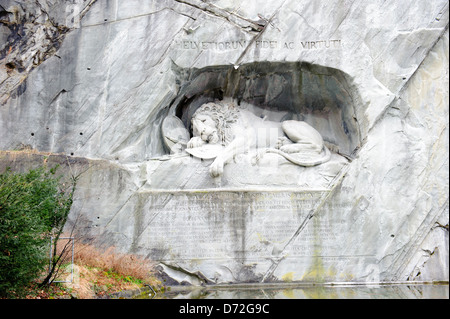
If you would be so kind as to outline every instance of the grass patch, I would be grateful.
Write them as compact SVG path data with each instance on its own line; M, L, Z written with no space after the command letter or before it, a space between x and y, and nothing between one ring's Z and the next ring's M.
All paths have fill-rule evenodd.
M42 288L38 287L39 281L33 282L26 290L25 299L84 299L107 298L119 292L127 290L133 290L142 288L146 285L150 285L156 290L160 290L164 289L160 281L155 278L154 274L154 264L150 261L136 255L117 253L113 247L103 251L87 244L75 244L73 274L71 274L72 267L71 263L66 263L61 269L57 279L59 281L69 281L67 282L55 282L48 286ZM67 257L70 261L71 256L67 256Z

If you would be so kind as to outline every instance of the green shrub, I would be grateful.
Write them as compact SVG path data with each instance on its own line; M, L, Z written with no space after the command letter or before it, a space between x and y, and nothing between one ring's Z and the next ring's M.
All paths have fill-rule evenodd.
M24 173L13 173L8 169L0 175L0 296L20 296L24 288L32 281L38 278L48 266L49 247L50 237L61 233L72 203L73 188L67 191L61 188L60 179L55 176L55 169L48 170L44 168L40 168Z

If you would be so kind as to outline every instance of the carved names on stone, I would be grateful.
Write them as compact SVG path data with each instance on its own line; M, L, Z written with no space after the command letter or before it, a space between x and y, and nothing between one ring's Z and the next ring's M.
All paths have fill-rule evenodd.
M227 259L260 260L274 257L274 247L283 247L293 239L287 251L291 256L312 256L317 253L317 243L321 245L321 254L327 254L328 248L332 249L339 230L334 223L345 223L338 218L332 223L321 222L318 218L307 221L310 212L315 209L326 191L278 192L244 192L222 191L208 191L204 192L172 192L152 194L143 213L146 215L139 241L145 241L145 246L152 246L151 258L161 261L215 259ZM292 238L305 220L309 223L297 236L298 238Z

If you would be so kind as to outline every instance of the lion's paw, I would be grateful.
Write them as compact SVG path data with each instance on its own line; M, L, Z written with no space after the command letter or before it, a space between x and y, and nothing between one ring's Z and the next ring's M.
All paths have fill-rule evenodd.
M187 144L187 148L194 148L199 147L205 144L205 142L199 137L194 137L190 139L190 140Z
M219 159L221 158L216 158L213 162L210 167L210 175L213 177L218 177L222 175L223 174L224 164L223 160Z
M301 151L302 147L301 145L295 144L289 144L287 145L282 145L284 146L280 147L280 151L281 151L288 154L295 153L297 153Z
M288 138L284 136L280 136L282 137L279 137L275 146L276 149L279 149L285 145L293 144L292 143L292 141Z
M253 157L252 157L251 161L251 165L253 166L257 165L260 161L262 156L262 154L258 153Z

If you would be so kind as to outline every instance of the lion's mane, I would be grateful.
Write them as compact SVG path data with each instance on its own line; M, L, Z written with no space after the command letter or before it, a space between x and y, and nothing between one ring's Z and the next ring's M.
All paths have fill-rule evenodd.
M211 102L201 106L201 107L197 109L192 118L191 121L199 114L205 114L211 117L215 121L218 135L220 143L225 146L229 144L233 139L232 132L231 128L232 124L237 122L239 118L239 109L232 103L215 102Z

